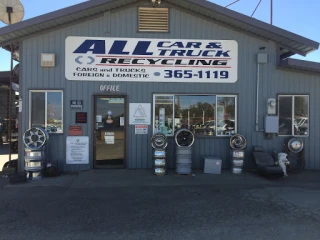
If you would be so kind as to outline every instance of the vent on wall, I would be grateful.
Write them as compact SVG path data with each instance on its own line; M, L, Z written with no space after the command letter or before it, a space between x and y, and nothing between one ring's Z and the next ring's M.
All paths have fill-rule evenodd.
M168 17L169 13L168 8L141 8L143 7L139 8L139 31L148 32L168 32Z

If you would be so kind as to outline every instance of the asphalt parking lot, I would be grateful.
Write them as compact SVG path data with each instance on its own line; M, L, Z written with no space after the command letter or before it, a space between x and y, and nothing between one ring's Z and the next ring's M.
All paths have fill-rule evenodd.
M235 175L227 171L219 175L212 175L204 174L200 171L195 171L194 176L180 176L171 171L168 175L160 177L152 175L150 170L92 170L86 172L28 182L24 184L12 185L7 184L7 179L1 179L2 183L0 190L0 239L41 239L135 239L241 239L245 240L296 239L318 240L320 235L319 225L320 221L320 172L306 171L298 175L291 175L284 179L265 179L253 173L245 173L241 175Z

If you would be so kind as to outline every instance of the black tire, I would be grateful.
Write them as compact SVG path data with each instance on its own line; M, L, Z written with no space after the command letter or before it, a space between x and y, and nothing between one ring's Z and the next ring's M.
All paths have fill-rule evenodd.
M4 172L8 169L14 169L14 172L18 172L17 171L18 160L17 159L13 159L15 160L7 161L3 166L3 167L2 171Z
M290 163L287 167L287 171L291 173L300 173L304 171L305 167L305 163L304 148L302 140L299 138L294 137L287 140L284 144L284 150L286 154L287 152L287 158ZM295 141L298 141L300 144L300 146L296 148L293 148L291 144Z
M180 147L191 147L193 145L194 141L194 135L190 130L186 129L180 129L176 132L175 136L175 140L176 144Z
M292 138L288 141L287 146L289 150L290 151L294 153L298 153L302 151L304 146L303 143L302 139L300 138L294 137Z

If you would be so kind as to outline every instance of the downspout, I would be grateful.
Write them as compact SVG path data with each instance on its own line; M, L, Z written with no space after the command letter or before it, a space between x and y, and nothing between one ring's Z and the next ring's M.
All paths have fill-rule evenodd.
M256 113L255 130L258 132L264 132L264 129L259 129L259 94L260 76L260 64L266 64L268 61L268 56L266 53L262 52L261 52L257 54L257 75L256 94ZM265 48L266 47L261 47L260 50L264 50Z
M260 73L260 63L257 63L257 76L256 93L256 116L255 127L256 131L259 131L259 123L258 119L259 105L259 89Z

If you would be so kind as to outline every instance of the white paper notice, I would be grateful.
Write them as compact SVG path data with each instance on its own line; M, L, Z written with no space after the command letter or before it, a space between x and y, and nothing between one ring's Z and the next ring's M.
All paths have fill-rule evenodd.
M89 137L87 136L67 136L66 145L66 163L69 164L88 164L89 162Z
M114 132L105 132L105 137L104 135L105 141L105 143L108 144L114 144Z
M124 126L124 117L120 117L120 126Z

